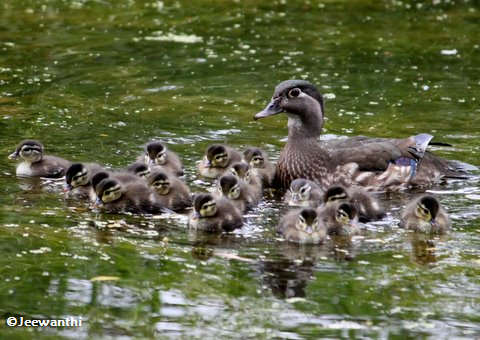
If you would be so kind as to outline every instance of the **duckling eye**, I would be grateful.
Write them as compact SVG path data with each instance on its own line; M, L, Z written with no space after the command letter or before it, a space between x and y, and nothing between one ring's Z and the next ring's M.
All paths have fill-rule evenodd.
M293 88L295 89L290 90L288 94L289 97L294 98L299 96L301 92L302 91L298 88Z
M215 155L215 160L219 161L220 160L224 158L226 156L222 155L217 155L216 157Z

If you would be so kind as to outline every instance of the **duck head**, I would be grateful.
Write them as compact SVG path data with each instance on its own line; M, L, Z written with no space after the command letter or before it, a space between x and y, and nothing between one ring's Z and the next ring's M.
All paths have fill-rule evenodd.
M165 172L161 171L155 171L157 172L153 172L149 178L149 185L153 187L157 192L158 194L163 195L168 195L170 191L171 188L170 184L171 184L168 176Z
M10 159L16 160L20 157L25 161L29 163L33 163L41 161L43 156L44 149L43 145L39 141L33 140L24 140L19 144L14 152L7 157Z
M229 155L227 149L222 145L218 144L214 144L209 146L206 151L205 166L209 167L220 168L224 168L228 166L229 160Z
M434 196L426 195L419 200L416 207L416 214L419 219L426 222L432 224L430 225L435 226L436 222L435 218L436 218L438 212L440 207L438 200Z
M296 229L297 229L308 234L313 234L311 233L317 232L320 227L319 220L317 213L314 209L305 208L300 211L295 225Z
M122 197L123 193L123 189L121 184L117 180L113 179L107 178L98 183L96 190L97 197L99 202L104 204L117 201Z
M224 196L232 200L235 200L239 198L241 193L240 183L238 178L232 175L225 175L220 178L219 183L220 190L223 195Z
M68 191L80 186L86 186L89 182L88 173L88 169L81 163L74 163L67 169L65 177L66 183L65 189Z
M325 203L348 199L348 196L346 190L343 186L335 185L334 186L330 186L327 190L324 195L324 201Z
M308 201L310 200L312 187L309 181L302 179L295 179L290 185L291 202L288 203L291 205L298 205L300 206L304 205L308 205Z
M98 184L104 180L104 179L109 178L109 173L108 173L104 171L101 171L97 173L92 177L91 182L93 189L96 191Z
M307 81L301 80L288 80L280 83L275 89L272 99L265 109L253 116L255 120L282 113L286 113L288 117L289 136L293 136L298 135L304 137L317 137L321 134L321 130L323 126L323 98L315 86Z
M146 178L150 173L148 166L143 163L137 162L134 163L127 167L127 171L134 174L139 177L144 178Z
M265 166L265 156L261 149L251 147L245 150L243 154L245 159L250 166L254 168L264 168Z
M194 218L203 218L212 217L216 215L217 211L217 207L216 202L214 198L211 194L207 194L201 193L194 196L193 204L194 210Z
M163 143L156 141L152 141L147 144L146 147L145 159L147 164L150 166L155 165L163 165L167 163L167 149Z

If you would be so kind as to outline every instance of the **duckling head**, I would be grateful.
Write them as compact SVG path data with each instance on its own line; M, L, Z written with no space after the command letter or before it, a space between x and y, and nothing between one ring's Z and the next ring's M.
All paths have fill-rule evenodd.
M232 175L225 175L220 178L219 182L220 190L224 196L232 200L235 200L239 198L241 193L240 187L240 183L238 178Z
M159 195L168 195L171 189L171 185L170 180L168 176L165 172L161 171L154 171L149 178L149 185L153 187Z
M206 153L206 161L205 165L208 167L223 168L227 167L227 166L229 162L229 157L227 149L223 145L217 144L215 144L208 147Z
M134 174L139 177L144 178L146 178L150 173L148 166L143 163L137 162L134 163L127 167L127 171Z
M296 179L292 181L290 186L291 200L289 203L291 205L298 205L300 206L306 204L308 205L308 201L310 200L312 187L308 181L304 179Z
M251 147L253 148L249 148L244 151L244 157L251 167L256 168L264 168L265 164L265 160L264 153L260 149Z
M288 117L288 123L289 133L296 133L304 138L307 137L317 137L321 134L321 130L323 126L323 98L315 86L307 81L301 80L288 80L280 83L275 89L272 99L265 109L255 115L253 119L258 119L281 113L286 113Z
M24 140L18 145L16 149L13 153L9 155L8 159L18 159L18 157L22 158L25 161L29 163L33 163L41 161L43 156L44 148L42 144L38 141L34 140Z
M311 234L318 231L320 227L319 220L317 213L314 209L305 208L300 211L295 225L296 229L297 229L306 233Z
M230 173L234 176L244 180L250 175L249 170L249 166L247 163L241 162L237 162L232 165L230 169Z
M87 185L89 182L88 173L88 169L81 163L74 163L67 169L66 174L66 189L71 190L74 188Z
M91 182L92 186L95 191L96 192L98 184L102 181L107 178L109 178L109 174L108 173L104 171L101 171L97 173L92 177Z
M342 200L348 199L348 196L346 190L343 186L335 185L334 186L330 186L327 190L324 195L324 202L327 203Z
M435 224L435 219L440 208L440 205L438 201L434 196L426 195L419 200L416 207L416 213L417 217L426 222L433 224Z
M195 213L195 218L206 218L215 216L217 212L217 206L216 202L214 198L211 194L202 193L194 195L193 205Z
M145 157L146 159L146 163L150 165L165 165L167 162L167 149L163 143L157 141L153 141L149 143L148 143L146 147L146 153Z
M351 221L355 219L357 212L355 208L352 204L348 203L341 203L336 210L336 214L335 217L336 221L342 225L348 225L352 222Z
M123 194L123 189L121 185L117 180L108 178L103 180L97 185L96 192L97 196L101 203L108 203L113 202L121 198Z

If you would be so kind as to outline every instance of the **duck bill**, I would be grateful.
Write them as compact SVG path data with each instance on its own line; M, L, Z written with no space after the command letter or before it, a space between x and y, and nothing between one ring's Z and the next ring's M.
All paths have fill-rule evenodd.
M272 99L265 109L261 111L254 116L254 120L256 120L270 116L278 114L283 112L283 110L280 106L281 97L276 97L278 98L272 98Z
M16 151L14 152L8 156L8 159L15 160L18 158L18 154Z

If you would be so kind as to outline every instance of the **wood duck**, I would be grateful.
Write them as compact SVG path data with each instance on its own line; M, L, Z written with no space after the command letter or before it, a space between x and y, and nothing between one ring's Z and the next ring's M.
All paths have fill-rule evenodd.
M193 205L194 210L189 217L189 227L193 229L206 231L209 232L220 232L224 231L229 232L242 227L243 223L243 218L240 212L231 202L231 201L222 197L216 198L211 194L203 193L194 195Z
M115 172L103 170L98 172L94 174L91 180L91 183L94 190L96 193L98 184L103 180L107 178L113 178L122 183L122 184L126 184L133 183L141 180L142 179L138 176L128 172L118 171L113 171Z
M219 192L226 198L232 201L232 202L242 213L254 207L258 202L258 198L252 190L247 183L235 176L227 174L220 177L219 182Z
M262 150L258 148L254 147L250 147L245 150L243 154L246 161L254 169L255 169L261 178L264 187L267 188L271 187L272 185L275 174L275 165L270 162L266 153Z
M368 222L382 219L385 215L385 210L379 201L371 194L361 187L350 187L346 188L340 185L331 185L324 194L323 201L325 205L335 202L349 202L354 205L360 222Z
M296 179L291 182L290 187L285 196L284 200L288 205L295 206L308 207L315 208L322 204L323 200L323 192L320 188L315 182L309 180L303 179Z
M143 157L139 157L136 161L145 162L150 168L155 167L159 167L163 170L169 171L171 173L177 176L183 176L184 172L182 163L179 157L173 152L167 149L167 147L162 143L158 141L152 141L147 144L145 148L145 154Z
M417 232L428 233L434 233L441 234L446 232L450 227L450 219L438 200L432 195L426 193L415 198L408 203L401 214L400 226L404 228L413 230Z
M230 171L231 174L247 183L251 189L252 193L259 199L262 197L263 189L262 183L260 178L256 172L252 170L248 164L244 162L236 162L231 166Z
M65 176L66 183L65 186L66 196L69 198L75 198L80 199L89 200L94 202L96 199L96 195L91 182L93 176L97 173L104 171L103 167L95 163L73 163L67 170Z
M147 185L144 181L138 180L127 184L123 184L118 180L114 178L106 178L96 185L97 200L96 205L100 207L101 209L110 213L120 213L127 212L139 214L160 214L166 211L160 202L156 193L151 189Z
M445 160L425 151L433 136L426 134L421 134L402 139L369 138L361 136L331 141L319 141L323 126L324 114L323 98L315 86L305 80L288 80L280 83L275 89L272 99L264 110L256 114L254 118L258 119L284 112L288 118L288 139L278 162L275 182L280 188L287 189L293 179L304 178L317 182L325 192L329 185L337 183L347 185L356 184L378 190L394 189L388 181L390 176L383 173L392 169L389 165L395 165L394 169L406 166L409 170L409 176L401 181L408 182L408 186L423 186L442 181L447 178L466 178L467 165L458 162ZM399 181L393 181L397 186Z
M33 140L24 140L19 144L14 152L7 157L10 159L16 160L21 157L22 162L17 165L16 172L16 176L27 177L34 177L57 178L63 177L71 164L71 162L62 158L48 155L44 155L44 146L39 141Z
M277 232L282 235L288 241L303 244L316 244L321 243L325 240L327 232L325 225L323 225L315 209L307 208L290 210L287 214L283 216L277 228Z
M148 177L148 184L157 192L160 203L169 209L177 212L182 211L192 206L192 199L190 191L186 184L175 176L166 171L160 170L154 170Z
M227 146L219 144L213 144L208 147L205 155L198 165L198 169L201 176L209 178L218 178L226 172L231 165L237 162L240 162L243 156L237 151Z
M326 227L329 235L349 236L357 234L360 230L358 226L358 218L357 211L354 205L348 202L333 202L330 204L317 208L317 213L319 216L321 221Z
M146 179L149 175L150 174L150 170L148 166L143 162L141 162L137 161L129 165L126 169L126 171L135 175L141 178L142 178Z

